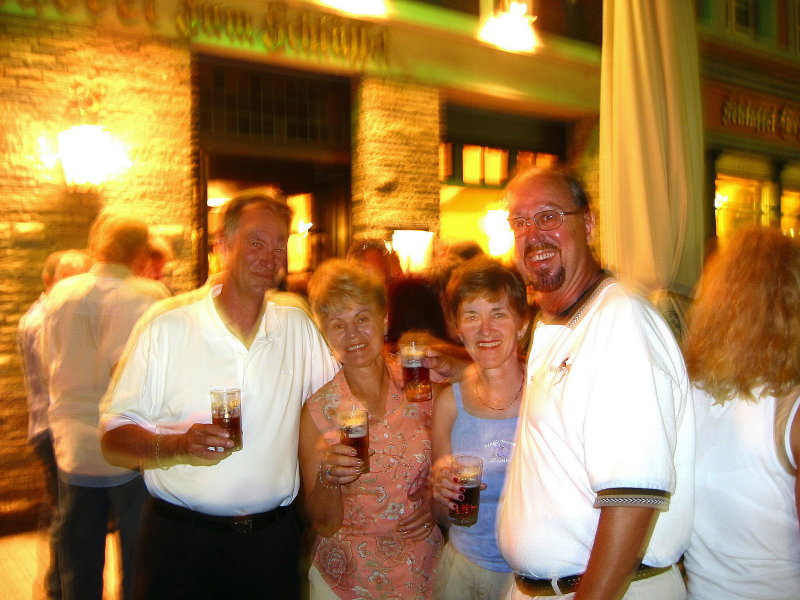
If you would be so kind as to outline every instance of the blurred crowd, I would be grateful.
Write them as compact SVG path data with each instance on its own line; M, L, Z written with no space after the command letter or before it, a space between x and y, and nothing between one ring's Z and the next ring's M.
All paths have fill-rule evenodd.
M690 600L800 599L800 536L797 467L800 442L800 246L772 228L750 228L737 232L710 255L692 301L663 290L648 300L626 288L601 266L591 250L596 221L581 182L563 171L535 169L518 174L507 186L509 225L516 239L513 265L490 257L473 241L444 247L423 273L405 273L391 245L380 239L358 239L344 258L325 261L307 278L285 283L291 211L278 189L245 190L227 204L217 242L224 264L201 288L174 297L166 284L174 250L135 216L105 210L91 228L86 250L58 251L47 258L42 271L43 292L18 324L30 413L29 441L45 472L51 552L45 583L48 598L101 600L108 528L120 532L122 598L308 598L312 600L522 600L526 598ZM211 401L222 393L235 399L221 408Z

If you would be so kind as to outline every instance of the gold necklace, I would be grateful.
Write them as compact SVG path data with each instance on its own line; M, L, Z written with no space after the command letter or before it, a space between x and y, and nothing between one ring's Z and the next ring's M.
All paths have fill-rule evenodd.
M474 391L477 398L481 404L492 410L499 411L505 410L513 405L514 403L520 395L524 385L525 380L524 373L521 379L520 387L517 392L511 400L506 406L498 408L492 406L483 400L479 393L478 388L478 382L479 378L477 375L474 384Z

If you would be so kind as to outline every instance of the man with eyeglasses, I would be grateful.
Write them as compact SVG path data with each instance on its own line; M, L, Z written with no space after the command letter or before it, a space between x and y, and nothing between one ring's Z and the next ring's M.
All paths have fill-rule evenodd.
M688 379L679 349L666 323L647 302L628 291L601 269L590 248L595 222L585 194L577 181L559 172L536 169L517 176L508 186L509 222L516 239L516 263L536 292L540 309L527 366L527 384L514 456L510 465L498 521L500 549L517 576L508 600L573 595L575 600L625 599L674 600L686 598L686 591L676 564L687 545L691 529L694 429Z

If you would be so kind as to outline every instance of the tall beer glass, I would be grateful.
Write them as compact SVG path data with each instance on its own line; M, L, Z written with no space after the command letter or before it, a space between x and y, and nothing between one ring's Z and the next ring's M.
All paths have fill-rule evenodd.
M220 426L228 432L235 445L230 449L234 451L241 450L243 446L241 420L241 393L239 388L220 388L210 390L211 402L212 422Z
M426 356L427 348L423 342L415 340L400 341L399 347L405 394L408 402L420 402L432 399L432 390L430 379L429 369L422 365L422 359Z
M355 448L357 452L356 457L362 460L363 465L359 471L361 474L369 472L369 420L367 411L355 407L339 411L338 415L340 430L340 439L341 443L349 446Z
M467 455L453 455L452 460L453 477L457 479L460 486L464 488L463 500L455 502L456 510L450 509L449 516L453 525L469 527L477 523L479 508L479 495L482 473L482 460L478 457Z

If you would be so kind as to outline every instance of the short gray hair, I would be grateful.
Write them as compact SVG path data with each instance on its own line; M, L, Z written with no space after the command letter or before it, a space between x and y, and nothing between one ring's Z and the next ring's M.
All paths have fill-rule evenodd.
M271 211L286 225L287 229L290 229L293 212L287 203L285 196L279 189L274 187L261 187L245 190L239 193L227 203L223 215L222 236L226 239L230 239L235 233L238 227L242 211L250 205L259 205Z
M339 308L354 304L361 304L375 308L381 314L385 314L386 304L385 286L378 276L357 264L339 259L329 259L317 268L309 282L309 300L312 311L320 327Z

